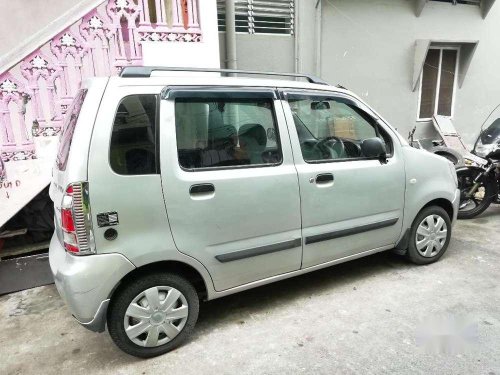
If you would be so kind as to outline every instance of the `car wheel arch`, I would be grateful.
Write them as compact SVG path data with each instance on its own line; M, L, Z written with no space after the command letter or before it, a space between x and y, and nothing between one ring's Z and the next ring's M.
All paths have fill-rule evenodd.
M421 211L428 207L437 206L442 208L446 211L451 221L453 218L453 206L452 202L445 198L434 198L425 204L420 207L406 227L403 229L401 238L399 240L396 244L395 248L395 252L402 255L406 253L410 240L409 235L410 230L413 223Z
M196 268L184 262L173 260L166 260L146 264L136 268L123 277L110 293L108 299L113 299L113 296L126 285L136 279L144 275L161 272L175 274L183 277L192 283L201 301L208 299L209 291L207 287L207 282Z

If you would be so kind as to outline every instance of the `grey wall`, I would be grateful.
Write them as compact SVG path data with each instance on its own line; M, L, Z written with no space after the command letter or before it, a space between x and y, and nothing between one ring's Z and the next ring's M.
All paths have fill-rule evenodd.
M456 90L453 123L466 142L472 143L482 123L493 108L500 103L500 71L498 62L500 58L500 6L496 4L486 19L482 18L478 7L465 5L452 6L446 3L428 2L420 17L414 17L413 2L401 0L371 0L367 1L337 0L324 0L323 11L322 76L330 82L340 82L360 95L378 110L405 135L416 122L419 91L411 92L411 82L413 71L414 45L416 39L480 40L462 87ZM430 124L418 123L418 128L422 134L430 128Z
M473 143L481 124L493 108L500 103L500 4L495 4L486 19L481 18L479 7L466 5L454 5L437 2L428 2L419 18L414 14L414 2L409 0L322 0L321 70L320 75L332 84L341 83L362 97L396 127L405 137L414 124L418 125L417 136L432 135L432 124L416 122L419 91L411 91L415 39L480 40L462 87L456 91L453 122L467 144ZM294 70L293 37L287 50L291 54L279 53L283 40L273 36L238 35L238 49L239 68L257 69ZM297 0L298 18L299 70L315 73L315 0Z
M292 72L294 69L294 40L293 36L281 35L277 36L271 35L253 35L238 33L236 35L238 68L249 70L262 70L284 72ZM226 67L225 54L225 33L219 33L219 40L221 59L221 67Z

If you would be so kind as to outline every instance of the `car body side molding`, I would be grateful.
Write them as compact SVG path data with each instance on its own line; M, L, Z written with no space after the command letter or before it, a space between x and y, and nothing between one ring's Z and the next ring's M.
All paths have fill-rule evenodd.
M301 246L302 242L301 239L295 239L293 240L287 241L274 244L247 249L235 252L221 254L214 257L220 262L224 263L228 262L271 253L290 249Z
M368 231L382 228L394 225L398 222L399 218L393 218L369 224L346 229L334 231L312 236L306 237L305 242L306 245L333 239L352 235L362 233Z

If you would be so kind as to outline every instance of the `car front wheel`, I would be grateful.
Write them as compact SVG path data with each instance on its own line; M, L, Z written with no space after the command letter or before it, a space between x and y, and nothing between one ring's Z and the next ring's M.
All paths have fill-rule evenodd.
M128 284L113 297L108 312L108 328L110 335L117 346L125 352L131 355L144 358L152 357L166 353L179 346L191 333L197 320L199 309L199 300L195 289L188 281L178 275L157 273L142 277Z
M414 221L410 231L410 241L407 256L414 264L429 264L437 261L446 251L450 241L451 235L451 221L448 214L443 208L436 206L431 206L425 208L419 213Z

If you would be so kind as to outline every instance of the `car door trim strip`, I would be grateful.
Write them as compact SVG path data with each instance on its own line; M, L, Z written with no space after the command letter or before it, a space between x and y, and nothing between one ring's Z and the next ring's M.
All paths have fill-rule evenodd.
M264 246L257 247L234 252L222 254L215 256L215 257L219 262L224 263L232 261L239 260L247 258L271 253L290 249L298 247L302 245L301 239L296 239L287 241Z
M305 243L306 245L333 239L352 235L361 233L394 225L398 222L399 218L393 218L369 224L346 229L339 230L311 236L305 238Z

